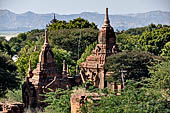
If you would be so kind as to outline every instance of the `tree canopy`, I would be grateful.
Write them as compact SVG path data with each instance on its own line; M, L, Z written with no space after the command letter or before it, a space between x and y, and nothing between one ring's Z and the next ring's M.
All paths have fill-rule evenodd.
M115 95L115 92L109 92L108 96L102 96L100 100L94 100L90 95L87 100L83 106L81 106L81 111L83 112L98 113L122 113L120 112L127 113L141 113L162 112L166 113L170 112L170 106L168 105L169 103L167 100L167 98L163 96L161 92L160 92L155 89L150 88L146 88L142 87L143 88L138 88L139 84L141 85L141 83L139 82L129 81L127 85L125 86L124 90L121 91L121 95ZM90 100L92 101L87 101Z
M74 19L69 21L69 22L64 21L56 20L56 22L49 25L49 29L50 31L54 30L65 29L79 29L86 28L97 29L97 24L96 26L94 22L92 22L90 23L89 21L79 17L79 18Z
M17 68L16 66L10 57L11 56L5 55L1 52L0 53L0 97L4 96L4 94L6 94L9 88L9 90L12 90L19 87L19 84L20 82L17 76L16 70Z
M149 70L148 66L153 66L156 60L156 56L155 56L150 53L142 51L125 51L118 53L107 58L107 61L105 65L105 68L107 71L114 72L113 75L106 79L109 81L116 81L120 82L121 78L121 75L122 71L125 71L125 79L138 80L136 81L141 80L142 77L150 77ZM157 58L158 61L162 59L161 58Z

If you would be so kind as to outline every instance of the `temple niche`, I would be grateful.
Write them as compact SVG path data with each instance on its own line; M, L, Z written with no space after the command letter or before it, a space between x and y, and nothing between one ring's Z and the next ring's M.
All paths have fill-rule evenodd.
M106 62L106 58L111 55L116 54L118 52L118 48L116 44L116 37L114 32L113 27L111 27L109 18L108 13L108 8L106 8L106 12L105 16L104 23L100 31L98 38L98 43L95 48L92 52L90 56L87 57L85 62L81 63L80 67L81 71L80 70L81 74L83 80L84 78L84 81L88 80L92 81L93 85L101 89L105 87L106 87L105 79L106 75L109 75L109 72L106 73L104 69L104 65Z
M50 45L48 41L47 30L45 32L45 39L44 44L42 47L41 52L39 56L39 62L37 65L36 69L32 70L31 61L29 63L28 76L26 76L24 83L22 87L22 92L23 102L25 106L26 107L35 108L39 107L38 108L46 106L46 103L44 103L41 101L45 98L40 94L43 94L49 92L48 88L55 90L57 89L55 88L61 88L65 89L68 87L70 88L77 83L74 82L77 80L70 76L69 71L68 65L66 65L65 60L63 63L63 70L62 74L58 73L58 69L56 64L55 63L54 55L50 47ZM67 66L67 70L66 67Z

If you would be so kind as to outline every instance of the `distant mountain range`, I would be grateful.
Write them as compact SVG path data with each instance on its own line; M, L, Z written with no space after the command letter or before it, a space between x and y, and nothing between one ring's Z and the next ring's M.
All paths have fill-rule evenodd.
M53 18L54 13L42 14L37 14L33 12L29 12L31 11L25 13L19 14L14 13L8 10L0 10L0 31L27 31L33 29L40 29L45 28L45 25L49 23ZM149 11L151 12L133 14L115 15L109 15L109 16L111 23L111 24L114 28L115 29L123 30L124 29L140 27L145 26L152 23L157 24L165 24L170 25L170 12L160 11ZM85 12L78 14L62 15L56 14L56 19L60 20L64 20L68 21L75 18L81 17L86 19L91 22L93 22L97 24L99 28L102 26L104 18L104 14L102 14L91 12Z

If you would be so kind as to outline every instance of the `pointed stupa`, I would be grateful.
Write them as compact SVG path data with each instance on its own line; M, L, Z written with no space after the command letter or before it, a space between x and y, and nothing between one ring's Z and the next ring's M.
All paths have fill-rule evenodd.
M44 44L49 44L48 39L47 29L45 29L45 39Z
M52 23L56 23L57 19L56 21L55 12L53 18L50 22Z
M109 52L115 44L116 42L116 38L113 28L110 24L110 22L108 14L108 8L106 8L105 16L104 23L100 31L98 38L98 43L101 44L106 44L107 45L107 49L110 49Z
M104 22L104 26L110 26L110 22L108 14L108 8L106 8L105 17Z
M42 64L46 63L50 63L54 62L54 55L50 47L50 45L48 39L47 28L45 31L45 36L44 45L42 47L41 52L39 56L39 62L44 63Z
M28 73L28 77L32 77L33 73L32 72L32 65L31 60L29 60L29 64Z
M56 20L55 16L55 12L54 15L54 20Z

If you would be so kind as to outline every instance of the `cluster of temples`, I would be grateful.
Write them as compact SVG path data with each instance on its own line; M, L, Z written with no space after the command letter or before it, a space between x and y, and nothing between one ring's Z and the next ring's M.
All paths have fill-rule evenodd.
M116 37L113 28L110 24L110 21L108 15L108 10L106 7L106 11L104 23L100 31L98 38L98 43L95 48L91 53L91 55L86 58L86 61L80 64L80 70L79 72L77 67L76 70L76 75L77 76L73 77L70 76L68 66L67 66L65 61L63 61L63 68L62 73L59 73L59 71L55 62L54 55L49 44L47 30L45 30L45 40L41 50L41 52L39 56L39 62L37 65L36 69L32 70L31 61L29 63L28 75L25 79L22 89L23 98L24 106L33 108L47 106L45 105L47 104L42 102L44 98L45 97L40 94L44 94L48 92L49 92L49 88L54 90L57 88L64 88L62 89L70 88L76 85L79 85L88 80L92 81L93 85L96 87L101 89L107 87L107 83L105 83L105 76L109 76L110 72L106 72L104 68L104 63L105 65L108 56L115 54L118 52L118 48L116 44ZM54 18L52 22L55 22L55 18Z

